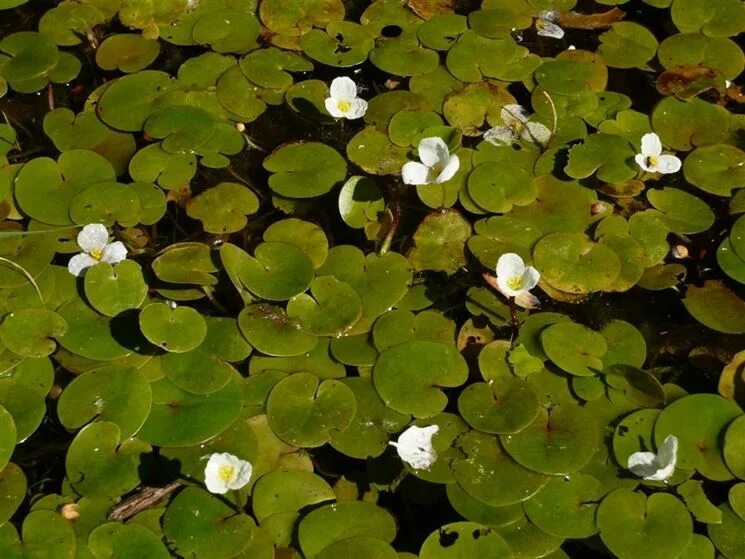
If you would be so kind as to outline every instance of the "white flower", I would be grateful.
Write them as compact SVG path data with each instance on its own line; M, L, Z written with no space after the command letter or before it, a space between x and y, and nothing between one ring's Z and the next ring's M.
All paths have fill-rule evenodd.
M330 88L330 97L325 99L325 107L329 114L335 118L357 119L361 117L366 113L368 105L366 101L357 96L357 88L355 82L348 77L337 77L332 82Z
M432 438L439 430L439 426L434 425L422 428L415 426L411 426L400 435L397 442L389 442L390 445L395 447L400 458L416 470L429 470L436 461L438 457L436 452L432 445Z
M657 454L650 452L635 452L629 456L627 466L629 470L636 475L641 477L646 480L661 481L666 481L673 475L677 459L678 439L672 435L668 435L659 448Z
M211 493L224 494L231 490L236 490L241 488L248 484L252 474L253 466L248 462L240 459L229 453L213 453L209 457L204 473L206 487Z
M672 155L662 155L662 144L658 135L654 133L647 133L642 137L641 146L641 153L635 156L635 161L644 171L651 172L656 172L664 174L674 173L681 169L681 163L680 159Z
M497 263L496 268L497 279L496 280L498 290L507 297L514 297L517 304L524 308L533 308L539 304L538 299L528 292L537 285L540 278L540 274L533 266L525 266L523 259L518 255L514 253L506 253L501 255Z
M450 180L458 170L460 164L458 156L450 153L447 144L440 137L430 137L420 140L418 147L418 156L422 162L408 162L402 166L402 176L404 184L416 185L439 184Z
M101 224L89 224L84 226L77 237L77 243L83 251L71 258L68 264L68 271L75 276L79 276L86 269L100 262L115 264L124 260L127 254L127 250L123 243L118 241L110 243L108 232L105 226Z
M555 11L547 11L545 10L540 12L535 22L536 31L538 35L559 39L563 38L564 34L564 30L556 23L558 20L558 13Z
M511 145L521 139L526 142L534 143L542 145L547 143L551 137L551 131L543 124L529 121L530 117L522 106L515 104L510 104L503 107L500 114L503 125L491 128L483 134L484 139L495 145Z

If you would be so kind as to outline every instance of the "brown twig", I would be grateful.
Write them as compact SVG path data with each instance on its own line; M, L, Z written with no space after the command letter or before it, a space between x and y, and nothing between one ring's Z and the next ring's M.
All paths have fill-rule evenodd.
M160 501L184 485L180 481L175 481L163 487L145 487L134 496L124 501L112 509L108 517L109 521L125 520L141 512L154 506Z

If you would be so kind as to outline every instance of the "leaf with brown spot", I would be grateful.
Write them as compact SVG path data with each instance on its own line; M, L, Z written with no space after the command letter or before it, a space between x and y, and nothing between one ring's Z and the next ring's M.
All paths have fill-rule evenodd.
M439 15L453 14L455 8L453 0L409 0L408 7L416 14L423 19L428 21Z
M610 10L605 12L592 14L584 14L573 12L568 12L562 13L559 17L559 24L562 28L583 29L602 29L609 28L615 23L621 21L627 13L617 7L615 7Z
M664 95L674 95L682 100L687 100L692 98L704 91L721 86L722 79L715 70L702 66L677 66L661 73L657 80L656 85L658 91Z

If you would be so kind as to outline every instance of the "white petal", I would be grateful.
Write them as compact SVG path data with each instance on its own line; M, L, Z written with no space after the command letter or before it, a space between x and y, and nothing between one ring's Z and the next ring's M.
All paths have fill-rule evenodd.
M439 184L447 181L451 179L457 172L459 168L460 164L459 159L457 155L454 154L448 157L447 163L443 169L440 174L434 181L435 184Z
M680 170L681 166L681 161L678 157L671 155L662 155L658 157L657 171L661 173L666 174L674 173Z
M675 467L672 464L663 468L658 469L652 474L642 477L646 480L657 481L665 481L669 479L673 475Z
M432 438L439 430L439 426L434 425L422 428L415 426L410 427L400 435L396 443L389 443L396 448L397 452L401 459L415 469L428 469L437 461L437 453L432 445Z
M443 164L448 160L449 154L449 148L442 138L438 137L429 137L421 140L418 146L418 154L421 161L428 167L432 167L439 163Z
M526 123L529 117L525 109L520 104L509 104L502 107L500 113L500 117L504 125L510 126L517 122L522 123Z
M235 477L228 485L228 487L233 490L238 490L248 484L251 478L253 467L249 462L235 458L237 460Z
M515 296L515 303L522 308L530 310L538 308L540 306L540 302L538 298L529 292L530 291L524 290L520 294Z
M331 97L325 99L324 104L327 111L332 117L337 118L342 118L347 116L347 113L339 110L337 100Z
M355 98L352 102L351 108L350 109L346 116L347 119L356 119L362 117L366 113L368 105L367 101L360 98Z
M507 126L500 126L489 129L483 134L483 139L497 146L504 145L510 145L517 139L513 129Z
M564 30L558 25L550 21L546 20L540 20L540 24L536 26L537 32L538 35L557 39L560 39L564 37Z
M675 466L677 461L678 439L673 435L668 435L658 449L658 460L660 464L666 467L669 466Z
M559 16L557 10L543 10L539 12L538 19L549 22L554 22L558 21Z
M102 255L101 260L111 264L116 264L126 259L127 254L127 250L124 244L120 241L116 241L105 246Z
M341 76L343 77L338 77L333 80L330 87L330 93L331 97L337 100L343 100L352 101L357 95L357 88L355 82L347 76Z
M658 135L654 133L647 133L642 137L641 144L641 154L645 156L659 156L662 152L662 145L660 139Z
M81 249L89 253L94 250L103 250L108 242L109 235L105 226L101 224L89 224L84 226L77 236L77 242Z
M653 475L658 471L657 460L657 456L651 452L635 452L629 456L627 463L628 469L637 476L647 478L645 477Z
M205 484L209 492L217 494L224 494L228 492L229 488L226 480L224 480L220 474L220 468L232 465L227 457L233 456L228 453L213 453L210 457L204 471Z
M73 275L77 277L87 268L98 263L98 261L86 253L82 252L72 257L68 263L68 271Z
M538 283L540 279L540 274L537 269L531 266L527 266L523 274L523 288L528 291L534 288Z
M542 124L537 122L527 122L524 127L521 135L522 139L526 141L543 145L547 143L551 137L551 132L549 128Z
M647 156L640 154L635 154L635 161L640 168L645 171L650 172L656 172L656 167L651 167L647 165Z
M501 255L497 262L496 269L497 278L501 277L505 278L515 276L521 276L525 273L526 269L523 259L517 253L506 253Z
M429 184L429 168L421 163L417 162L408 162L402 166L402 176L404 184L417 185L422 185Z

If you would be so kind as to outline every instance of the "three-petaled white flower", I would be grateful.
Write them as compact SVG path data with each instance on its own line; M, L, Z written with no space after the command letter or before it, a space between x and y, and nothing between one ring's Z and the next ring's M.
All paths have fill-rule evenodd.
M564 30L556 23L559 19L558 12L545 10L540 12L535 22L536 31L538 35L559 39L563 38L564 34Z
M447 144L440 137L429 137L421 140L418 145L418 156L422 162L408 162L402 166L402 176L404 184L416 185L439 184L450 180L458 171L460 163L458 156L450 153Z
M332 82L330 88L330 97L325 99L325 105L326 109L331 116L335 118L357 119L361 117L366 113L368 104L364 99L357 97L357 87L354 81L348 77L344 76L335 78Z
M629 456L627 466L630 471L646 480L659 481L666 481L673 475L677 459L678 439L673 435L668 435L658 449L658 453L648 452L635 452Z
M128 251L121 241L109 242L109 235L105 226L101 224L89 224L84 226L77 237L77 243L83 251L71 258L68 264L68 271L75 276L78 276L88 268L100 262L115 264L125 260Z
M673 155L662 155L662 144L658 135L654 133L647 133L642 137L641 144L641 153L635 156L636 163L645 171L666 174L674 173L680 170L681 166L681 160L677 157Z
M533 266L526 266L522 258L518 255L514 253L505 253L500 256L496 266L496 282L498 290L504 295L508 297L514 297L517 304L524 308L535 308L539 303L538 299L529 292L538 284L540 277L540 273Z
M495 145L511 145L520 140L541 145L545 145L551 139L551 132L544 124L529 121L530 117L522 106L518 104L511 104L503 107L500 114L503 125L494 127L486 131L483 136L485 140Z
M249 483L252 473L253 467L248 461L244 461L229 453L213 453L209 457L204 473L206 487L211 493L220 494L224 494L231 490L236 490L240 489Z
M439 425L433 425L421 428L416 426L411 426L400 435L397 442L389 442L390 445L395 447L400 458L414 469L421 470L429 470L436 461L438 457L437 453L432 445L432 438L439 430Z

